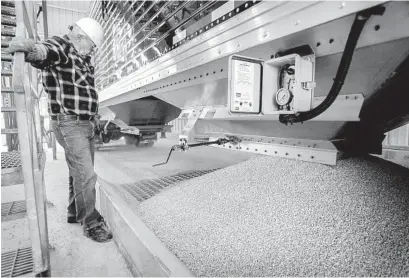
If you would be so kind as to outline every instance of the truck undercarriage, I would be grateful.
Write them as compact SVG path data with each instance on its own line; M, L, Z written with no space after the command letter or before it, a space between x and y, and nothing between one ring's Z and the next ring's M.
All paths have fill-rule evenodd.
M145 2L135 14L140 14L137 23L146 29L135 29L124 14L124 10L136 8L120 2L110 2L112 13L106 13L103 20L99 5L95 4L91 15L106 24L108 39L97 60L97 85L100 90L101 105L126 123L132 125L137 122L152 123L162 126L176 118L189 120L181 135L184 142L202 142L236 135L240 140L240 144L224 144L219 146L240 151L263 152L267 154L332 164L339 152L380 154L382 141L386 132L408 122L408 95L402 87L408 68L409 38L407 11L409 7L406 2L290 2L250 1L228 2L214 6L213 1L201 1L197 12L190 14L182 10L189 5L186 1L169 4L160 1L156 4ZM245 58L251 64L260 64L262 68L259 79L252 84L261 88L256 92L252 87L247 96L261 109L232 111L233 103L229 102L235 92L231 87L232 73L235 69L231 59L236 56ZM298 55L302 61L310 59L310 64L300 64L294 78L288 105L280 106L277 102L278 91L269 80L278 78L274 72L281 55L293 55L289 51L298 47L310 48L310 53ZM312 150L328 154L320 159L306 151L309 145L315 145ZM322 110L310 119L291 120L302 114L311 115L313 110ZM366 18L358 32L352 28L358 17ZM336 81L337 71L345 70L344 80ZM209 126L217 126L222 132L217 133L207 132ZM296 76L307 69L311 76L305 79ZM131 38L130 44L119 46L125 38ZM156 101L159 105L147 106L147 101ZM347 47L351 48L349 58L344 57ZM329 93L332 87L337 87L337 93ZM351 46L347 46L347 39L351 36ZM296 146L284 142L297 141ZM279 148L278 152L269 152L273 148ZM119 52L111 46L118 45ZM279 94L289 94L284 89ZM252 142L248 147L244 142ZM280 141L279 146L273 141Z

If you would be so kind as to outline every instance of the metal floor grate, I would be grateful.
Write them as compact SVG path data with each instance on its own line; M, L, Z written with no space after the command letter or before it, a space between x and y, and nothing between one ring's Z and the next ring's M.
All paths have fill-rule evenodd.
M183 172L173 175L156 179L143 180L130 184L122 184L123 188L140 202L148 199L154 196L167 187L173 184L177 183L194 178L195 178L215 171L219 169L211 169L213 170L189 171Z
M15 277L27 274L33 271L33 262L31 246L26 248L18 249L17 250L4 253L2 253L1 258L1 277Z
M26 212L26 201L24 200L20 200L22 201L16 201L12 202L4 203L1 204L1 215L2 217L10 215L19 213Z
M21 166L20 152L18 151L13 151L11 152L1 152L1 168L4 169L11 168L15 168Z

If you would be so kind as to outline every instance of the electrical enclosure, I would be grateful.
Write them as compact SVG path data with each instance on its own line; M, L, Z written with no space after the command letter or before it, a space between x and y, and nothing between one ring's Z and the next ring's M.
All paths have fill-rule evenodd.
M239 56L234 55L229 58L228 89L228 95L229 111L230 113L253 114L259 114L261 111L262 87L262 60Z
M293 114L298 112L311 110L315 84L315 55L310 55L301 57L298 53L272 59L264 62L263 71L263 81L262 114ZM281 109L276 100L276 94L280 88L279 84L280 72L285 65L293 65L294 69L294 80L291 87L292 100L291 101L286 109Z

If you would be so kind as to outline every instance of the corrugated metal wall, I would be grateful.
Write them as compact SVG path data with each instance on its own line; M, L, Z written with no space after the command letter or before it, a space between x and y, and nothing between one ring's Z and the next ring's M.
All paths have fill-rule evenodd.
M81 1L66 1L47 1L48 25L49 36L60 35L66 34L68 30L68 26L83 17L87 17L90 7L91 1L87 0ZM38 19L38 28L39 34L42 39L43 36L43 18L41 14ZM41 1L36 3L41 6Z

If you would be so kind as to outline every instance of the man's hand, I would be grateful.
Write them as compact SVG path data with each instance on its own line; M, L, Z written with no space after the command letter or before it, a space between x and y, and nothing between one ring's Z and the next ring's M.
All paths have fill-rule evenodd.
M25 52L27 53L35 50L35 43L33 40L24 38L22 37L16 37L14 38L7 43L9 43L9 47L2 51L5 54L12 54L16 52Z
M101 116L97 114L97 115L94 116L95 127L98 132L102 130L104 128L102 127L101 126L100 120Z

